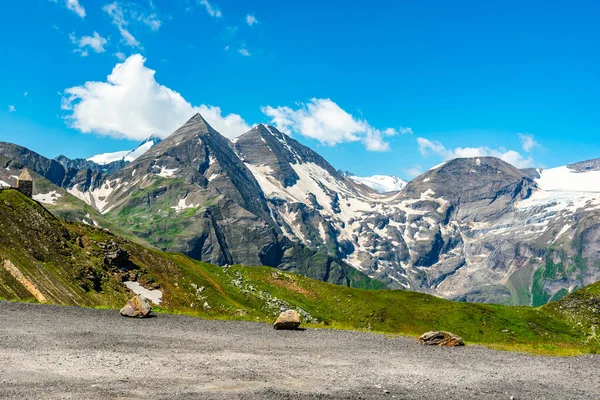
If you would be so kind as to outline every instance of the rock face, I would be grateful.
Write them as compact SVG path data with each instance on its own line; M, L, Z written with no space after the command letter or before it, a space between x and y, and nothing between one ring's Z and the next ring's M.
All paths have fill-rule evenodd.
M451 333L442 331L432 331L425 333L418 338L418 343L426 345L430 345L448 347L465 346L462 338Z
M141 318L145 318L149 316L152 310L152 309L148 301L145 297L141 295L137 295L129 300L127 304L120 310L120 314L125 317Z
M288 310L281 313L274 324L274 329L279 330L294 330L298 328L301 323L300 316L298 312L294 310Z
M98 243L98 245L104 253L104 263L108 266L118 268L125 268L130 264L129 259L130 255L128 251L118 246L116 242L112 241L106 243L102 242Z

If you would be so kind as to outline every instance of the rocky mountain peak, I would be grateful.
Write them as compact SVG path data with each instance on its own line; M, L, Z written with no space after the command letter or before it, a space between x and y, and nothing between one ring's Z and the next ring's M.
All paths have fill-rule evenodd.
M459 158L448 161L436 167L417 177L406 186L403 192L406 197L418 199L425 193L438 198L442 198L456 205L454 211L459 219L465 218L477 221L494 216L504 211L515 202L527 198L537 187L536 183L523 171L500 159L493 157L475 157L471 158Z
M260 124L235 140L234 149L243 162L264 169L286 187L292 186L300 179L294 169L293 165L313 163L325 170L336 179L344 180L345 178L322 157L317 153L297 141L288 135L283 133L273 126Z

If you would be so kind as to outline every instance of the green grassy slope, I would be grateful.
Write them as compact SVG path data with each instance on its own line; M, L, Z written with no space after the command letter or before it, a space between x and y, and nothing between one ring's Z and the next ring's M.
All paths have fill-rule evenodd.
M131 295L122 281L136 280L145 287L160 289L164 295L160 310L209 318L236 319L271 322L281 309L290 308L298 309L306 323L313 326L367 330L395 334L418 335L429 330L448 330L463 336L468 343L480 343L501 348L518 349L556 354L569 354L598 350L598 340L589 336L590 328L579 325L572 317L552 307L534 308L452 302L420 293L401 291L373 291L337 286L271 268L234 266L225 268L199 262L182 255L159 252L111 234L107 231L82 224L68 223L56 218L36 202L30 200L13 190L0 191L0 298L22 301L33 301L34 297L28 289L11 275L2 265L7 259L52 303L68 305L121 307ZM103 248L108 245L129 252L129 259L116 265L107 262ZM588 300L591 293L583 291L570 295L554 305L564 304L577 294ZM600 289L589 287L590 292L595 296Z
M121 225L120 221L114 222L107 218L93 207L82 200L76 197L63 188L57 186L42 176L32 171L29 171L34 175L35 179L34 184L35 192L42 193L48 193L54 191L61 196L55 200L55 204L44 204L43 206L53 214L62 219L70 221L85 221L91 225L97 224L109 230L114 233L143 245L149 244L141 238L131 233L127 230L125 225Z

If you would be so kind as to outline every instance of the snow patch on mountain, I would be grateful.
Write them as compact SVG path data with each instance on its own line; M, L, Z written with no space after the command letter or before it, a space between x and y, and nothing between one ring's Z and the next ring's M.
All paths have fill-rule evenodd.
M33 199L41 203L45 204L56 205L56 201L62 196L61 194L54 190L44 194L39 194L33 195Z
M175 210L176 213L179 213L186 209L188 209L198 207L198 205L190 204L186 204L187 201L187 197L180 199L177 205L175 206L170 207Z
M104 165L112 163L112 162L124 160L126 156L131 152L129 151L117 151L119 152L105 153L99 154L86 159L100 165Z
M170 169L166 167L160 167L160 172L155 175L157 175L161 177L168 178L173 177L173 176L178 170L177 168L171 169Z
M350 175L350 179L363 184L380 193L386 193L398 191L402 190L406 186L407 182L395 176L377 175L367 177L351 176Z
M80 190L78 184L68 189L69 193L90 205L94 207L103 214L105 214L110 211L111 207L107 207L109 202L108 199L111 194L123 186L120 179L117 179L105 182L102 186L91 190L85 191Z
M579 209L584 207L589 210L599 208L600 206L600 171L591 171L579 172L565 166L540 171L540 178L535 180L540 190L535 191L532 196L516 205L520 208L541 207L548 213L555 213L560 211L572 213Z
M99 154L86 159L100 165L106 165L116 161L124 161L129 162L133 161L138 158L144 154L151 148L161 141L161 139L157 137L151 136L139 145L135 150L126 151L128 150Z
M163 292L159 290L151 290L143 287L137 282L131 281L123 282L125 286L137 295L141 295L145 297L151 301L155 304L159 306L162 301Z
M536 181L541 189L548 191L563 191L586 192L596 192L600 194L600 171L594 171L578 172L565 166L550 169L542 170L539 177Z

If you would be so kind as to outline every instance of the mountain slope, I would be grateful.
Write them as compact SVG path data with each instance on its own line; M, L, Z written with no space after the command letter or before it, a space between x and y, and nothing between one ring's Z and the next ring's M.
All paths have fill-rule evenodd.
M2 162L7 163L10 159L18 162L21 166L25 166L41 175L56 185L61 185L65 182L66 174L65 168L57 161L48 159L38 154L23 147L10 143L4 142L0 142L0 154L3 158ZM5 168L9 168L7 165Z
M600 257L597 244L599 214L595 202L600 202L596 193L572 191L573 180L585 181L593 188L593 173L583 172L574 178L569 171L563 185L553 186L547 182L556 182L554 171L541 172L541 178L532 181L532 175L486 158L452 161L412 181L405 190L406 195L414 198L428 190L437 202L449 201L449 212L438 219L442 239L435 252L439 257L433 266L428 269L426 285L435 284L436 292L446 297L470 301L491 301L508 303L541 305L552 299L557 299L578 288L600 279L598 264ZM559 175L565 173L564 167L558 169Z
M406 186L407 182L395 176L380 175L376 175L365 177L361 177L353 175L349 176L353 180L363 184L380 193L385 193L396 192L402 190Z
M373 252L359 243L359 237L369 240L373 237L369 235L362 236L362 232L385 222L385 216L381 218L381 212L388 209L390 198L379 194L369 188L343 176L315 152L299 143L271 126L259 125L249 132L239 137L234 143L234 147L240 158L253 173L268 200L272 214L284 233L290 240L346 261L359 270L396 287L407 287L407 281L398 271L391 269L377 271L378 259L382 257L392 260L396 255L395 250L388 246L388 250L394 253L384 255Z
M331 285L300 276L263 267L220 267L199 262L181 255L163 253L145 248L100 229L81 224L66 223L54 217L41 206L14 190L0 191L0 230L6 234L0 236L0 298L71 305L120 307L131 294L125 283L134 288L140 286L152 291L163 309L205 317L272 321L282 308L298 308L305 323L327 326L416 335L431 329L449 330L461 335L468 341L513 348L548 351L550 347L571 352L592 350L597 339L588 342L588 327L581 330L550 309L516 308L493 305L455 303L419 293L399 291L368 291ZM593 300L584 291L579 298Z

